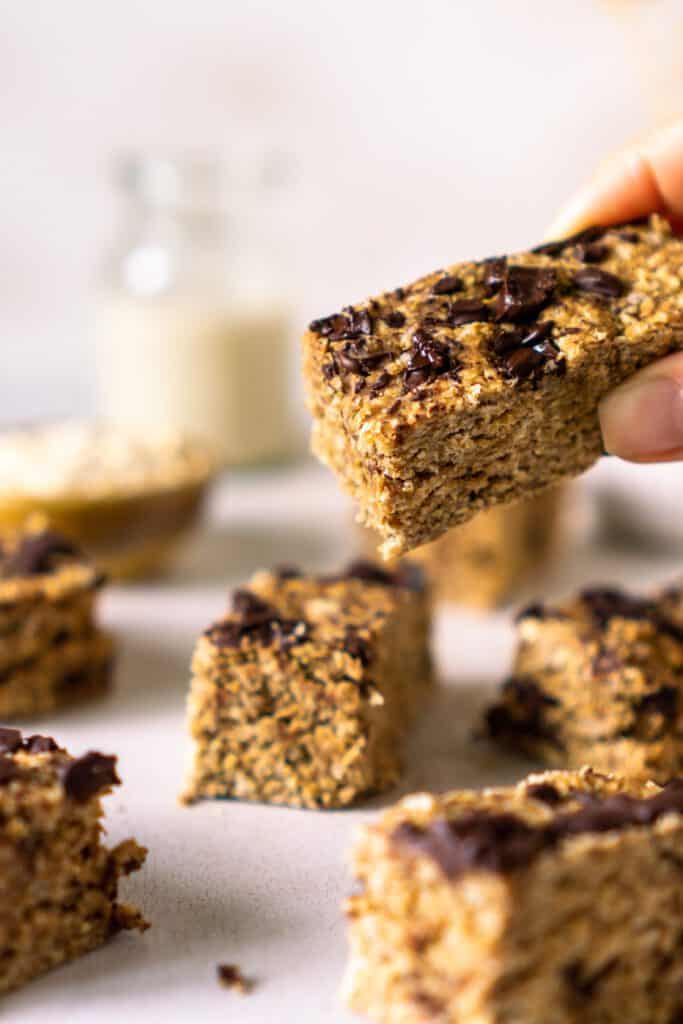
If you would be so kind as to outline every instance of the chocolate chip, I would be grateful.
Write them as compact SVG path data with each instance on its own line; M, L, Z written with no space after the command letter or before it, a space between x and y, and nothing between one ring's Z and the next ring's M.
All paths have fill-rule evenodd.
M447 345L436 340L423 331L419 330L414 333L412 341L413 346L411 360L411 365L415 367L425 365L430 367L438 373L443 372L449 368L450 358L450 351Z
M414 391L418 388L427 383L432 379L432 375L427 368L415 370L407 370L403 377L404 392L409 392Z
M533 618L541 620L550 619L557 617L566 618L563 613L557 613L554 609L539 602L535 602L526 606L519 611L514 619L517 624L526 618Z
M314 320L309 325L309 330L322 336L327 337L339 330L344 328L347 324L347 318L340 314L334 314L332 315Z
M438 280L432 288L432 292L437 295L448 295L463 289L463 283L460 277L452 275L447 275Z
M365 349L364 342L348 342L344 348L336 353L337 364L344 370L349 373L365 376L380 366L382 362L391 357L391 352L384 350L370 352Z
M340 352L336 353L337 364L345 371L362 375L363 371L362 363L353 355L347 350L343 350Z
M482 282L488 290L490 294L494 292L503 284L507 263L506 256L485 259L481 264L483 270L482 277Z
M325 380L330 380L339 373L337 364L334 355L331 360L322 366L322 374Z
M385 370L379 374L372 384L368 388L370 394L375 395L379 394L383 390L390 384L392 378Z
M554 806L563 801L563 798L559 791L550 783L537 783L526 786L526 795L531 798L546 804L549 806Z
M237 621L225 619L214 624L204 633L216 647L238 647L245 636L253 642L266 646L279 642L281 649L286 650L298 643L306 641L309 635L309 625L302 620L287 619L282 617L276 607L265 601L249 590L239 589L234 592L232 600L232 609Z
M311 630L309 625L304 619L288 619L282 618L273 624L272 631L273 638L277 640L281 650L286 651L299 644L308 641L311 635Z
M492 814L473 812L453 821L438 818L425 827L403 822L393 831L392 838L395 842L435 861L445 876L453 879L471 870L485 870L498 873L504 873L527 864L545 847L546 840L543 830L533 827L512 814Z
M485 810L473 811L453 820L437 819L422 827L405 821L391 835L394 842L418 854L432 857L447 878L453 879L471 870L484 870L504 874L526 866L544 850L552 849L565 839L580 835L616 831L635 826L650 825L668 813L683 814L683 780L675 779L653 797L638 798L620 794L603 797L588 793L580 794L582 806L579 810L557 815L547 823L532 825L514 814L496 813Z
M520 348L506 355L505 361L506 368L510 376L522 379L528 378L534 375L539 368L543 366L545 362L545 358L542 354L531 349Z
M369 313L366 311L352 312L352 323L353 329L358 331L362 335L368 336L368 335L372 334L373 328L372 320Z
M53 531L47 530L24 537L15 551L11 551L0 566L0 577L41 575L54 571L62 557L72 558L80 556L78 550L70 541Z
M511 352L516 350L521 347L526 332L524 328L511 325L504 327L497 327L494 331L489 344L494 354L498 356L504 356Z
M269 603L265 601L251 591L244 589L236 589L232 596L232 611L239 616L245 625L255 624L277 616L277 610Z
M401 563L395 571L385 570L373 562L365 559L356 559L350 563L343 573L319 577L319 582L330 584L341 582L345 580L354 579L387 586L394 586L419 591L424 588L424 575L420 567L412 562Z
M544 692L534 681L524 678L512 677L502 685L502 700L488 709L485 716L485 723L488 733L491 738L516 745L518 741L527 738L541 739L558 746L560 745L553 728L546 719L546 709L560 705L559 700Z
M531 378L537 379L547 369L553 369L557 372L560 366L564 364L564 357L552 340L553 321L547 320L529 327L519 325L499 327L489 343L493 354L502 368L508 376L520 379Z
M678 625L667 618L664 613L659 612L656 616L656 621L659 628L662 632L666 634L679 643L683 644L683 625Z
M490 318L490 310L488 306L479 300L468 299L464 299L451 303L448 313L448 322L450 326L455 327L476 322L487 322Z
M0 753L11 753L22 747L22 733L17 729L6 727L0 727Z
M393 586L395 582L394 573L383 569L374 563L370 561L362 559L358 559L351 562L339 579L355 579L367 582Z
M581 1003L585 1003L595 996L600 985L612 972L618 964L618 958L614 957L598 970L588 974L584 965L578 960L572 962L566 966L563 972L564 979L571 992L572 996L578 999Z
M591 226L563 239L541 244L530 250L534 253L552 256L556 256L563 252L568 247L580 244L589 244L598 240L603 237L607 229L601 226Z
M278 579L284 581L302 578L302 572L297 567L286 565L276 567L274 573Z
M619 298L626 292L626 285L615 275L607 271L592 267L575 272L573 280L575 285L580 291L596 295L602 298Z
M9 757L5 755L0 755L0 784L5 784L11 781L17 777L19 773L19 769L13 760Z
M629 595L617 588L601 587L603 588L588 588L581 591L579 596L598 625L603 629L613 617L641 620L651 618L655 612L655 608L652 602L646 599Z
M607 246L598 244L582 244L575 247L575 254L577 259L585 263L599 263L608 257L610 251Z
M32 753L52 752L60 749L55 740L51 737L36 734L29 737L25 740L23 745L24 749Z
M400 311L396 310L386 313L383 317L384 322L391 328L399 328L405 325L406 319L405 315Z
M678 690L671 686L663 686L653 692L645 695L634 704L634 711L638 714L658 714L668 720L674 719L678 713Z
M640 241L640 237L638 233L634 231L624 230L617 233L620 239L629 243L637 243Z
M84 802L101 791L113 785L121 784L116 772L116 757L103 755L100 753L91 751L67 764L62 771L62 784L68 797L78 802Z
M349 627L346 632L344 643L344 649L350 656L359 660L364 668L370 665L372 658L372 651L368 641L364 638L359 636L357 631L354 627Z
M551 267L507 266L500 292L496 301L495 313L498 321L506 320L515 322L533 317L552 300L556 283L556 275Z
M331 341L335 341L347 339L356 339L362 336L371 335L373 327L370 315L366 310L358 311L352 307L348 307L341 313L312 321L308 328L313 332L327 338Z
M460 362L453 347L434 338L429 332L419 328L414 334L412 340L412 348L408 365L403 375L404 391L413 391L418 388L445 374L455 375L460 368Z
M535 325L525 333L520 344L525 347L532 348L538 348L551 337L554 326L554 322L550 320L546 320Z

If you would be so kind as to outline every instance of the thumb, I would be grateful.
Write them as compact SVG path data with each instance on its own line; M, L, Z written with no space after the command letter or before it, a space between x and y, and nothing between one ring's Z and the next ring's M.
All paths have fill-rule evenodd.
M607 395L601 403L599 412L605 450L633 462L661 462L683 460L683 352L670 356L637 373Z

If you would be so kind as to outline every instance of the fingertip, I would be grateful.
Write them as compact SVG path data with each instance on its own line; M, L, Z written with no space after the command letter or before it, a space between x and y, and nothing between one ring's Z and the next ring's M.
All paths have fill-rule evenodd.
M683 447L683 353L667 358L638 373L608 394L600 404L599 415L605 451L629 461L642 462L670 461L679 457Z
M594 224L608 224L637 219L662 208L662 199L649 163L638 151L630 150L618 154L600 169L591 182L579 190L556 218L548 232L548 238L560 238Z

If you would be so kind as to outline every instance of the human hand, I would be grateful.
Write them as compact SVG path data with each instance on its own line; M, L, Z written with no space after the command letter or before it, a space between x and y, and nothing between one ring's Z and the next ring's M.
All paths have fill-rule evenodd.
M616 154L603 164L592 181L578 192L557 218L550 230L549 237L558 238L593 224L607 224L636 219L657 211L666 216L675 230L683 232L683 116L644 140ZM612 391L602 402L599 411L605 450L633 462L661 462L683 460L683 352L674 354L640 371Z

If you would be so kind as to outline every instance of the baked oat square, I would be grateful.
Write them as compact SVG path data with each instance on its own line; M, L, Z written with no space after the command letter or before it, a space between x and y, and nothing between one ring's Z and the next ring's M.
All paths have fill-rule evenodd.
M313 450L333 469L360 509L361 521L381 535L385 557L401 554L430 541L487 507L514 502L587 469L602 453L597 404L606 392L647 363L683 347L683 240L673 237L666 222L655 215L646 223L589 229L573 237L521 254L456 265L312 323L304 339L304 371L314 423Z
M579 767L585 763L599 769L663 781L683 771L683 618L680 614L680 592L672 587L660 595L641 597L613 588L592 588L563 603L530 605L518 617L518 643L511 677L504 683L497 703L487 713L488 732L495 741L558 767Z
M232 611L201 636L195 651L187 715L194 749L185 800L226 797L315 808L341 807L392 785L399 777L404 737L425 701L431 678L428 639L429 613L427 594L419 573L406 567L390 573L359 561L339 576L313 577L290 570L257 573L245 589L235 592Z
M104 579L94 566L63 536L45 527L38 519L20 532L0 538L0 720L44 714L64 705L78 702L105 690L109 682L113 653L112 639L96 624L96 599Z
M148 926L137 909L118 901L118 879L140 868L147 852L130 838L109 850L102 842L102 797L118 782L115 757L92 752L74 759L51 738L38 735L23 737L17 729L1 727L0 732L0 976L0 993L14 989L49 969L96 948L121 929L143 929Z
M675 1024L683 1011L683 908L680 897L683 856L683 779L660 788L653 783L630 781L584 769L581 773L554 772L528 778L515 787L408 797L360 832L352 852L352 866L360 890L347 903L351 952L344 984L344 998L353 1010L383 1024L632 1024Z

